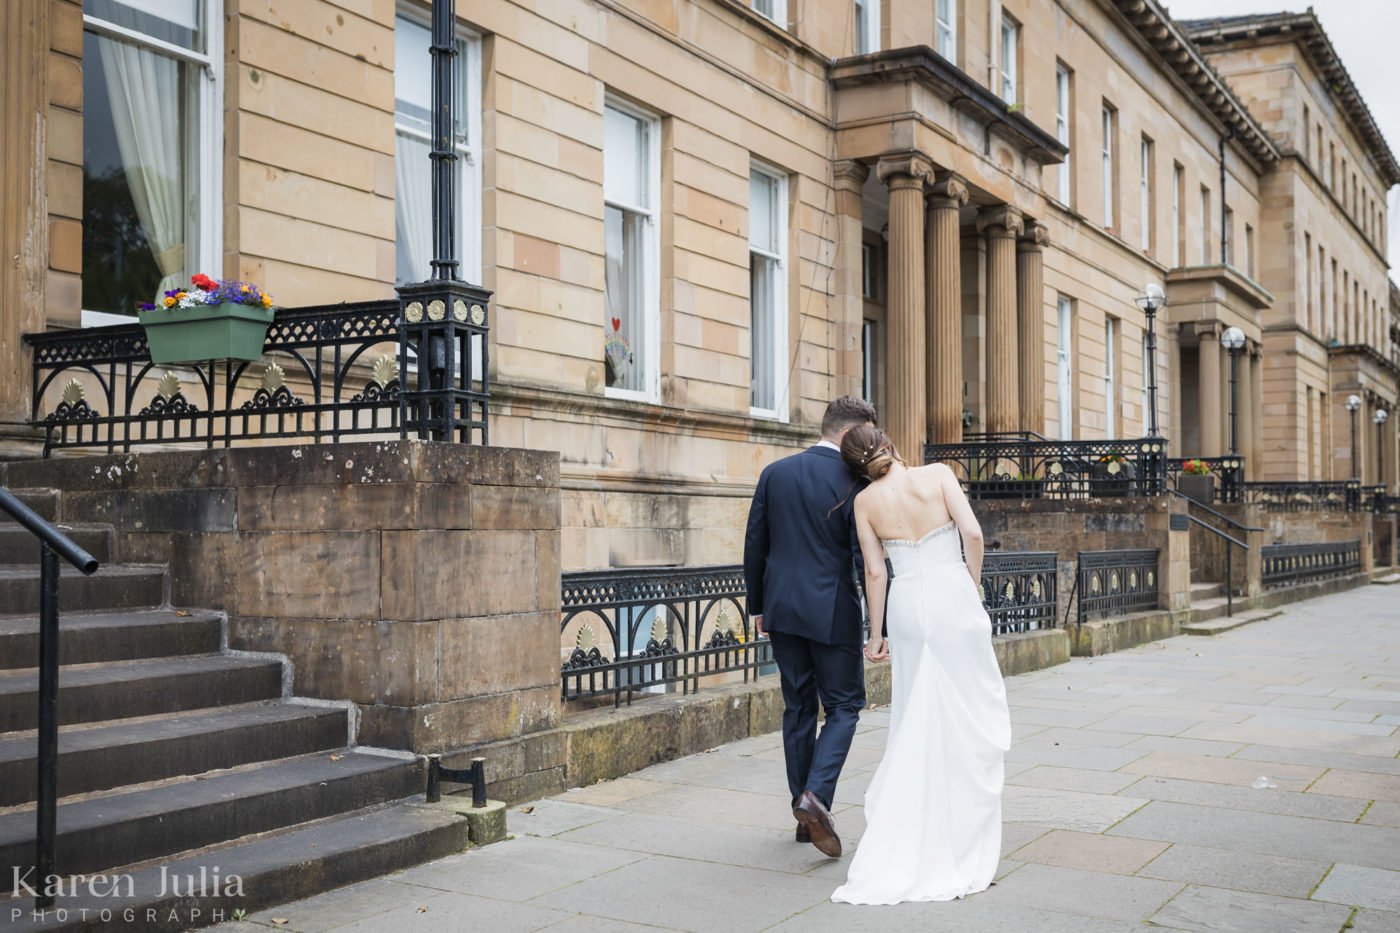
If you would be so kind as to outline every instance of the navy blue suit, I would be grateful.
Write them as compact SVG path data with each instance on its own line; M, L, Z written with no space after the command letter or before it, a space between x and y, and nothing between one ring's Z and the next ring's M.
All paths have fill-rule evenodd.
M853 501L860 487L836 451L819 446L770 464L761 474L749 513L744 559L749 613L762 616L780 674L785 706L783 729L788 781L794 799L808 789L830 807L838 777L848 754L859 712L865 704L862 655L863 617L856 579L864 572L853 523ZM817 700L827 712L825 724L817 737Z

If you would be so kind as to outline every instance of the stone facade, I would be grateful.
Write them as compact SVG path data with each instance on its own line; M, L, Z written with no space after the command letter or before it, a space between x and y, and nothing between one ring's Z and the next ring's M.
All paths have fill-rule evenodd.
M959 0L945 58L932 3L883 0L874 50L859 50L848 6L788 0L777 23L737 0L490 0L457 6L467 45L471 222L465 265L495 292L491 352L494 444L559 452L564 568L726 563L738 559L748 494L762 465L812 442L824 402L840 392L868 392L906 455L971 430L1022 430L1087 439L1145 433L1144 316L1132 301L1147 282L1163 284L1172 303L1157 317L1159 420L1176 456L1227 452L1229 363L1218 342L1224 327L1240 326L1238 441L1253 479L1344 476L1352 454L1340 400L1360 390L1370 412L1396 404L1383 235L1393 160L1383 140L1365 133L1350 84L1329 90L1330 74L1295 42L1214 38L1170 20L1155 0ZM410 0L210 0L218 19L218 248L223 274L256 280L288 306L392 296L396 273L396 29L427 6ZM75 0L12 0L3 15L6 255L0 333L0 447L8 457L30 453L28 361L19 334L80 322L84 20ZM609 327L605 124L613 107L651 119L655 184L645 225L656 246L647 276L653 386L633 396L610 390L602 350ZM755 414L750 201L755 168L782 176L780 289L774 304L776 414ZM1293 133L1303 104L1347 156L1347 184L1334 189ZM1304 249L1325 249L1326 312L1307 316ZM1335 261L1356 301L1333 300ZM1356 459L1375 464L1371 426ZM1394 418L1384 441L1399 462Z

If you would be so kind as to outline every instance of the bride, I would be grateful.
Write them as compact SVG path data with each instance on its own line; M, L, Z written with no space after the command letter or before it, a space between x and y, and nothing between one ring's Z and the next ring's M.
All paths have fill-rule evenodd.
M872 481L854 500L854 517L864 561L871 629L866 658L892 661L892 706L884 755L865 796L866 829L852 862L846 883L833 892L832 901L856 904L951 900L988 889L1000 859L1003 755L1010 745L1010 722L1004 686L991 641L991 624L981 602L978 582L983 558L982 532L953 472L941 463L909 469L882 430L868 424L848 431L840 450L849 468ZM886 619L886 555L895 569Z

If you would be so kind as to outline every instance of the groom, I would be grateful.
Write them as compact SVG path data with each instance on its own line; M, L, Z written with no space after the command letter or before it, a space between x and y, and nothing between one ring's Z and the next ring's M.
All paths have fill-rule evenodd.
M841 440L851 428L877 420L874 408L863 400L844 395L830 402L823 417L820 442L810 449L771 464L761 472L749 514L744 557L748 607L758 636L767 633L779 671L784 701L783 735L787 774L799 842L809 842L829 857L840 857L842 846L829 810L865 698L861 649L863 616L855 579L863 573L852 517L856 481L838 453ZM817 706L819 698L827 716L817 736Z

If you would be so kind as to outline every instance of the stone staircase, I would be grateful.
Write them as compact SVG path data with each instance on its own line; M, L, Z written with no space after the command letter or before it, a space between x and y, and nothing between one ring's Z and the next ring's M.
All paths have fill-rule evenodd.
M114 891L80 886L57 899L64 913L33 914L33 896L15 878L33 886L35 819L39 570L37 540L0 514L0 899L0 924L17 929L103 929L129 909L138 918L123 929L184 930L398 869L468 847L467 821L448 810L419 806L425 775L413 757L355 747L351 708L298 701L290 696L291 670L280 656L241 656L224 650L221 614L169 607L167 567L116 563L111 525L59 525L103 564L90 578L70 569L61 576L57 873L130 877ZM13 490L32 508L56 524L64 520L61 494L51 490ZM178 891L170 884L191 877Z

